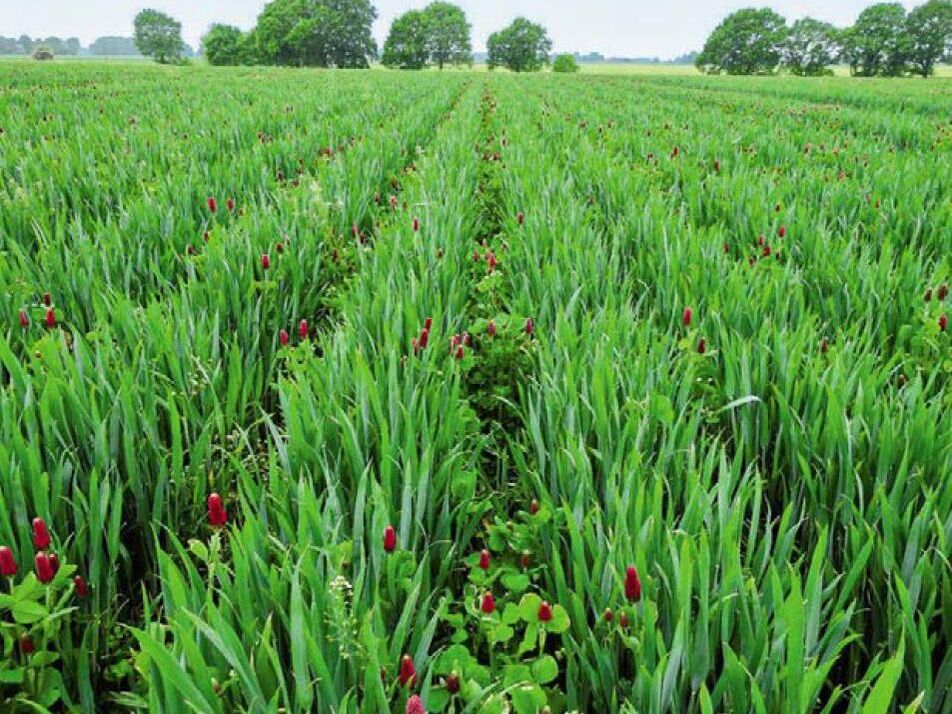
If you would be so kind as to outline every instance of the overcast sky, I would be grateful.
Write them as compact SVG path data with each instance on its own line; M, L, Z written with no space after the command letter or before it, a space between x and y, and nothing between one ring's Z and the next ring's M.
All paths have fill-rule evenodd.
M728 12L743 7L768 4L790 20L809 15L841 25L848 25L872 0L679 0L457 0L472 21L474 50L483 51L487 36L520 14L547 26L556 51L598 51L608 56L657 56L668 58L701 47L706 36ZM249 29L263 6L265 0L0 0L0 36L78 36L85 46L100 35L131 35L133 15L147 3L180 19L186 41L196 47L209 24L221 21ZM374 0L379 14L374 30L381 46L393 18L404 10L424 6L428 0ZM905 1L907 9L921 3Z

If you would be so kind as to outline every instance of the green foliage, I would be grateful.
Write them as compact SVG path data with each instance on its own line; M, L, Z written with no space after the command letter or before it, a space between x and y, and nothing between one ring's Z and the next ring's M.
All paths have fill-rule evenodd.
M427 46L427 40L428 34L426 17L422 11L411 10L396 18L391 26L390 32L384 46L381 60L383 65L390 68L407 69L421 69L425 67L429 58L429 50Z
M254 52L250 52L258 62L280 65L350 68L367 68L377 49L370 30L377 13L369 0L271 0L259 16L253 35Z
M784 41L782 57L783 64L794 74L800 76L819 76L833 74L829 66L836 61L840 51L839 43L840 33L835 27L828 23L810 18L802 18L793 24Z
M530 72L537 71L547 64L552 45L545 28L522 17L518 17L507 27L490 35L488 41L488 65L491 70L501 66L516 72Z
M933 74L936 64L944 58L952 59L952 0L929 0L911 11L907 17L906 28L909 37L908 60L911 71L924 77Z
M185 49L185 44L181 36L181 24L168 15L153 9L144 9L137 14L134 21L134 38L135 44L141 54L153 58L160 63L179 62Z
M912 47L911 39L906 30L906 11L900 3L882 3L866 8L859 16L855 24L843 33L843 56L853 74L864 77L881 76L902 76L907 70L907 65Z
M237 65L242 63L242 32L238 27L220 24L213 24L202 40L202 46L204 54L208 62L213 65Z
M787 32L785 21L779 14L767 8L759 9L745 9L734 12L722 21L707 40L701 52L694 61L697 67L710 74L726 73L735 75L758 74L769 74L775 71L781 60L781 53Z
M562 73L574 73L579 72L580 68L573 55L569 54L560 54L554 58L552 66L553 72Z
M449 2L431 2L423 11L426 25L426 43L430 62L442 70L446 64L459 65L472 65L471 27L463 9Z
M13 577L6 581L11 585L9 592L0 592L0 711L28 711L39 707L54 708L71 702L68 687L63 676L63 654L55 649L63 633L69 633L71 620L77 616L77 598L71 581L76 566L62 564L54 579L47 584L41 583L33 572L29 572L17 583Z
M2 75L0 165L8 168L0 193L0 542L15 551L21 572L0 584L0 690L10 711L65 711L402 713L412 692L430 712L798 712L946 712L950 706L952 579L947 552L952 509L952 345L947 327L952 273L948 99L937 83L660 75L654 77L309 71L192 66L171 74L150 64L10 62ZM30 586L31 518L43 516L64 568L48 589ZM210 526L205 503L213 490L225 500L227 526ZM15 641L27 627L42 657L25 664ZM28 665L42 677L41 688L5 682ZM71 573L89 581L86 600L69 593ZM404 656L415 664L415 682L398 681ZM640 574L640 593L626 587L628 567Z

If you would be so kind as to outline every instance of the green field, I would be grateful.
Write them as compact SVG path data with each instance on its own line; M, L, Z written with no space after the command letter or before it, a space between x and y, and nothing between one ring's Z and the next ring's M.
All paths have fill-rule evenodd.
M702 77L665 72L540 74L172 68L133 63L0 63L0 547L0 692L1 712L403 712L413 692L430 712L821 713L951 712L952 706L952 330L947 329L952 275L952 81Z

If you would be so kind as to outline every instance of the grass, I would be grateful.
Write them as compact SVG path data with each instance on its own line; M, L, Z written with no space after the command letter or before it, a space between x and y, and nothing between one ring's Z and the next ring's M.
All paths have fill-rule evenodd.
M710 77L661 71L553 74L348 72L79 62L0 65L0 286L0 541L18 565L0 593L0 702L8 711L401 712L416 693L430 712L946 712L952 704L950 525L952 521L952 344L947 326L952 258L950 87L938 81ZM52 581L32 567L37 549L59 555ZM53 542L36 539L35 518L43 518ZM222 498L228 524L207 504Z

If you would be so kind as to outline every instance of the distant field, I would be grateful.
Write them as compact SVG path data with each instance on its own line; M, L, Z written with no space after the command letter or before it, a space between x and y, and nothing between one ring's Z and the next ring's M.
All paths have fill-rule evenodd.
M952 81L707 77L678 66L586 66L581 75L167 67L128 60L0 63L0 711L405 714L413 692L429 712L641 714L949 712L952 707L952 295Z

